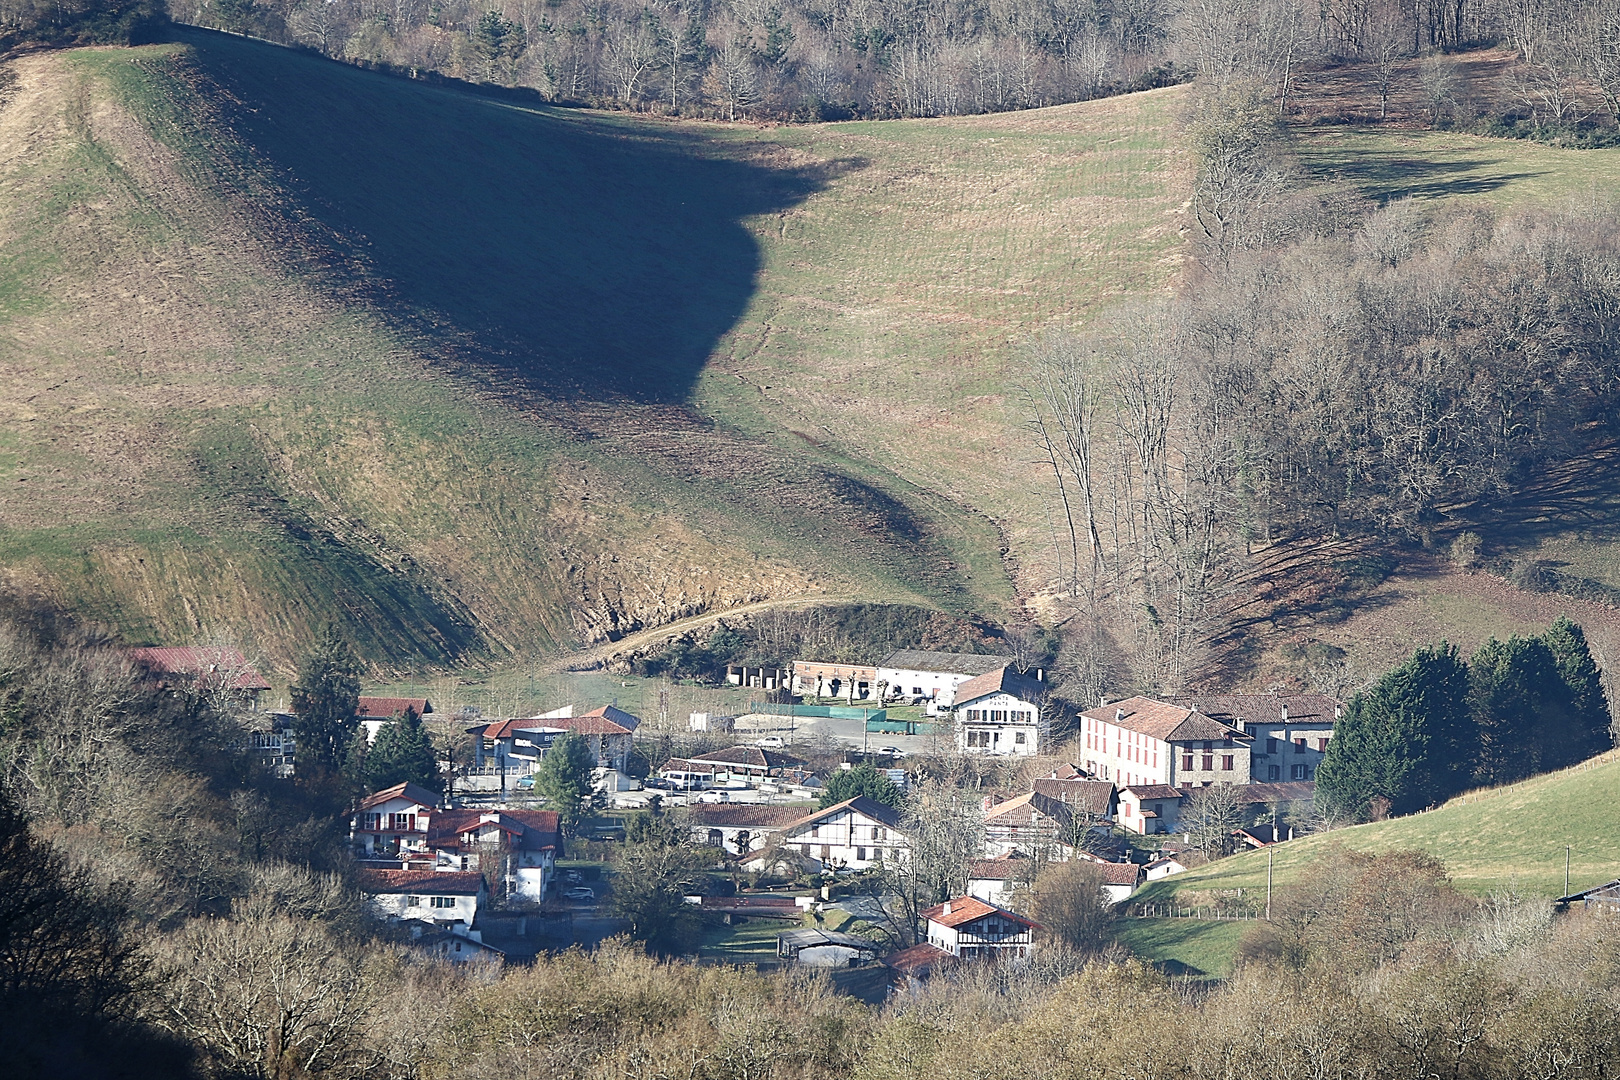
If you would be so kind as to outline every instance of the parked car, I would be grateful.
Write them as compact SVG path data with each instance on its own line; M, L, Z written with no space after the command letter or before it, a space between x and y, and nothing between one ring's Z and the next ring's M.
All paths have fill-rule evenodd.
M782 738L778 736L768 736L755 740L754 745L763 748L768 748L779 749L784 748L786 744Z
M562 880L566 883L572 885L581 884L584 880L581 874L577 871L569 870L562 873Z
M706 804L713 804L726 803L730 801L729 793L724 790L711 790L703 792L697 796L695 801Z
M535 781L533 776L525 776L519 778L515 784L516 790L532 790L534 786Z
M904 757L906 752L895 746L885 746L880 748L877 753L893 757Z
M595 900L595 892L591 887L577 886L566 890L562 894L563 899L576 902L591 901Z

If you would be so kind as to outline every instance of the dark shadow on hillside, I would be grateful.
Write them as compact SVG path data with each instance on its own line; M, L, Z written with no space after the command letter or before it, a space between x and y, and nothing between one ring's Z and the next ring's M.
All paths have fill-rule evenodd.
M1603 533L1620 529L1620 446L1601 446L1546 468L1505 494L1448 509L1447 516L1459 528L1475 528L1496 544L1506 547L1536 544L1543 539L1579 529Z
M1305 154L1311 172L1351 185L1370 197L1386 199L1408 196L1427 198L1485 194L1519 180L1539 175L1533 172L1496 173L1488 176L1459 175L1476 169L1500 164L1499 160L1474 160L1459 162L1436 161L1418 157L1365 154L1349 160L1335 160L1325 151ZM1311 157L1321 157L1320 161L1311 161Z
M437 88L211 32L183 30L176 34L195 50L196 62L241 105L232 121L241 138L279 170L283 181L345 255L351 273L392 310L452 346L458 356L520 377L525 388L561 398L682 402L721 335L731 328L753 294L760 253L742 219L791 208L825 183L827 170L764 167L688 130L561 110L539 109L463 91Z

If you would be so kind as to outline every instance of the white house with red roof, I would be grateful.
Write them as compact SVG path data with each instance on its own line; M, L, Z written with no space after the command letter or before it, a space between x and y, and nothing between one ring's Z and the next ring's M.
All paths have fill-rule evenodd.
M361 870L358 875L358 885L376 916L392 921L418 920L456 932L464 932L472 927L479 911L487 901L487 890L482 874L474 872L437 872L430 870Z
M1035 947L1034 932L1040 928L1038 924L1020 915L972 896L960 896L922 912L927 925L926 936L927 943L959 959L1023 959L1032 955Z
M366 728L368 743L374 743L381 726L401 718L408 710L420 718L432 713L433 709L429 699L423 698L361 696L358 701L356 716L361 726Z
M558 813L552 811L455 809L435 811L432 815L425 846L435 856L434 869L441 871L493 871L504 884L508 892L541 901L554 876L556 859L563 857L564 845Z
M430 828L441 798L437 793L409 782L404 782L381 790L362 800L351 819L351 840L358 855L363 858L407 858L413 855L426 856Z
M159 646L131 648L128 653L129 657L165 685L190 684L207 690L222 689L250 708L257 709L260 695L272 687L238 650L221 646Z
M988 673L971 678L956 687L952 712L958 749L963 752L986 755L1038 755L1048 730L1045 708L1046 687L1043 681L1019 673L1010 666L1003 666Z
M968 894L993 906L1007 903L1020 888L1027 887L1033 880L1040 863L1027 858L998 857L991 859L971 860L968 865Z
M532 772L557 738L570 732L584 737L599 767L625 772L634 744L633 732L641 724L640 719L610 704L576 716L570 714L572 709L560 709L537 717L518 718L467 728L475 737L475 766L482 770L486 761L507 771Z
M1165 784L1139 784L1121 789L1118 796L1118 824L1127 830L1146 835L1177 832L1183 792Z

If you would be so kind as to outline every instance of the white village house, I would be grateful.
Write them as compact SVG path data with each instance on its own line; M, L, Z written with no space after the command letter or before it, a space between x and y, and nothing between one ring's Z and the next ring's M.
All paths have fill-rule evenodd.
M905 858L909 842L900 831L900 812L893 808L864 796L858 796L804 816L782 828L776 839L784 847L800 856L817 870L849 869L864 870L886 861Z
M961 896L924 911L922 915L927 924L926 943L959 959L1023 959L1032 955L1035 947L1034 934L1040 925L1012 912L971 896Z
M953 705L957 687L971 679L986 674L1013 663L1013 657L914 650L896 650L877 665L876 676L882 700L920 700L927 703L929 715L937 715L939 710Z
M437 811L441 796L431 790L406 782L379 791L360 801L351 820L350 838L359 857L377 859L397 859L426 854L431 819Z
M952 709L957 749L964 752L987 755L1035 755L1041 753L1049 729L1045 707L1046 687L1042 681L1019 673L1006 665L986 674L966 680L955 688Z
M361 696L358 701L356 716L361 726L366 730L368 743L374 743L381 728L385 725L404 715L408 711L413 712L420 719L434 712L430 701L425 698L410 698Z
M464 931L472 926L487 897L483 876L475 872L438 872L431 870L362 870L358 878L359 886L376 916L391 921L417 920L455 931Z
M968 868L968 894L989 904L1001 906L1011 903L1016 893L1032 881L1038 866L1034 860L1023 858L1000 857L970 861Z
M556 739L570 732L584 737L598 766L624 772L634 745L633 733L642 721L633 715L608 704L575 717L567 707L533 717L513 719L466 728L474 737L475 768L483 769L486 763L509 772L532 773Z
M469 871L492 872L503 882L507 893L540 902L553 881L556 861L564 851L559 815L555 811L455 809L434 811L425 845L433 857L433 868L440 871Z

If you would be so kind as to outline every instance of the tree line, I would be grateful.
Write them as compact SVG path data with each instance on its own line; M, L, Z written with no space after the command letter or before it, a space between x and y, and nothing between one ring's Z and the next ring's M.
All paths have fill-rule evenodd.
M1284 109L1303 65L1344 58L1390 64L1419 53L1501 41L1599 42L1612 12L1610 0L1587 0L1583 5L1485 0L1410 3L1403 0L1194 0L960 0L924 5L874 0L448 0L173 0L174 18L297 44L352 62L534 89L548 99L725 119L823 119L964 114L1036 107L1166 84L1193 75L1242 73L1268 82ZM1541 52L1558 71L1608 72L1613 63L1558 46ZM1564 10L1572 5L1593 14L1576 19Z
M1538 773L1568 767L1612 747L1610 704L1580 626L1561 617L1540 636L1486 641L1467 662L1447 643L1422 648L1350 702L1317 773L1318 798L1345 815L1378 817L1410 813L1441 802L1470 787L1511 783Z

